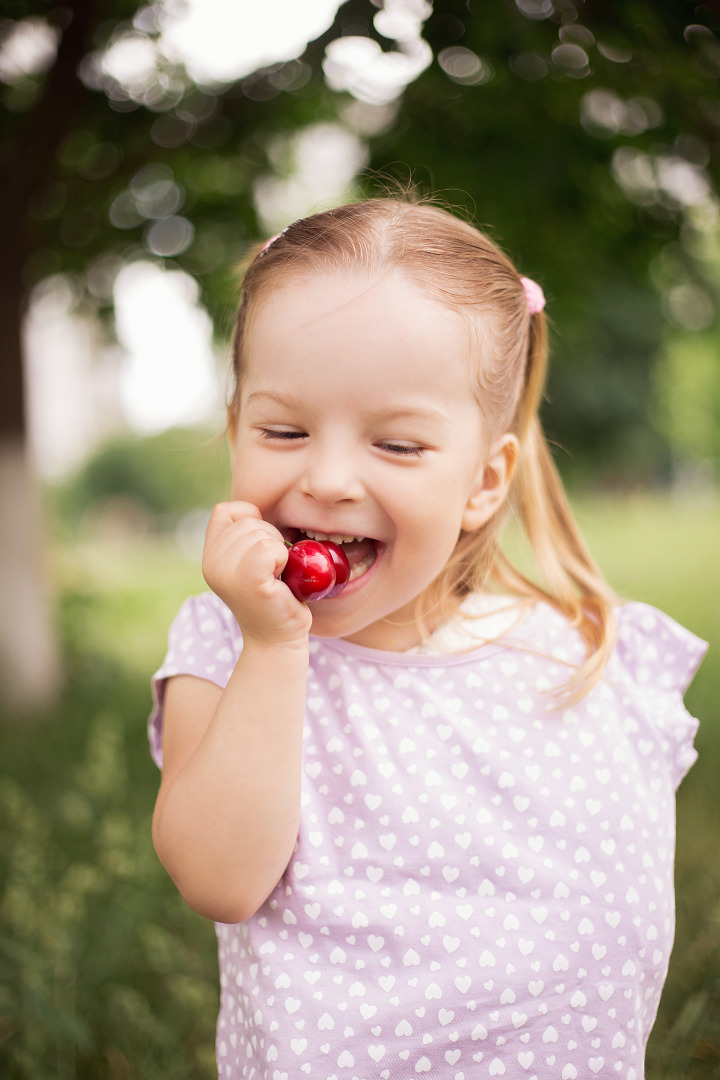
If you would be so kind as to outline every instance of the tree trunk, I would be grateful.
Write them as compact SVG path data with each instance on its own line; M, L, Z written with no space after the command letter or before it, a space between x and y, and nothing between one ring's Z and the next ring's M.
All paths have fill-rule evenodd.
M26 423L21 328L26 299L23 272L32 249L27 204L37 188L53 174L57 148L81 111L86 91L76 74L78 64L88 47L98 0L73 0L60 12L64 26L55 63L47 77L43 93L30 113L12 153L6 155L0 181L0 361L2 365L2 391L0 395L0 702L16 711L32 711L49 706L57 695L61 684L59 656L50 612L51 604L42 562L41 531L36 487L26 447Z
M44 710L56 700L61 686L61 671L50 607L48 584L42 563L36 489L22 439L5 436L0 443L0 622L0 698L4 707L13 715Z
M3 359L3 391L0 397L0 701L14 712L36 711L52 704L60 689L60 663L50 612L49 595L41 561L39 516L35 485L25 445L25 410L22 368L21 323L23 288L20 271L23 263L21 244L14 244L14 250L6 251L0 270L0 355Z

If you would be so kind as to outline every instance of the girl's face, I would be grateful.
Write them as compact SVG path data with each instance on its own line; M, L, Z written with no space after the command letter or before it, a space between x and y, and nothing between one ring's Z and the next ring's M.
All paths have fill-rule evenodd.
M498 509L506 493L517 447L513 435L504 435L490 447L471 381L471 337L469 323L452 310L427 298L412 282L397 274L375 281L364 275L338 272L277 288L253 314L245 341L245 367L238 410L231 425L233 499L249 501L291 542L304 534L343 541L352 569L350 582L338 596L312 604L313 634L343 638L370 647L400 651L417 644L420 636L413 622L414 602L444 567L462 529L478 529Z

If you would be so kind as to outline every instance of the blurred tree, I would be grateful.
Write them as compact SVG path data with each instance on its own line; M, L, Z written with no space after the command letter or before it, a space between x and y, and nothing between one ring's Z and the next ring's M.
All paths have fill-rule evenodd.
M120 500L138 508L154 530L174 528L183 516L198 510L210 510L216 503L227 497L230 483L230 460L225 440L211 435L203 436L195 429L173 428L144 438L128 434L113 437L103 444L70 476L54 487L53 497L63 524L73 530L83 525L89 515L101 513L106 506Z

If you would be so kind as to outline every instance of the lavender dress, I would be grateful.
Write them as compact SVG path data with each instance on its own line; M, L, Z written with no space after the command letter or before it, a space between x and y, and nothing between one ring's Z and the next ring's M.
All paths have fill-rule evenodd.
M618 645L601 681L580 704L553 709L552 689L564 682L585 653L577 633L549 606L537 604L501 638L457 653L389 654L330 639L312 638L304 744L302 815L296 850L278 886L255 916L240 925L217 924L222 997L217 1033L218 1074L224 1080L397 1080L429 1074L430 1080L643 1078L645 1048L665 979L674 931L675 790L696 757L692 744L697 725L681 698L706 648L696 637L652 607L630 602L618 611ZM225 687L242 646L238 626L218 597L208 593L185 602L171 629L168 655L154 680L155 706L149 727L153 756L160 765L164 679L188 673ZM487 630L487 617L478 613L479 634Z

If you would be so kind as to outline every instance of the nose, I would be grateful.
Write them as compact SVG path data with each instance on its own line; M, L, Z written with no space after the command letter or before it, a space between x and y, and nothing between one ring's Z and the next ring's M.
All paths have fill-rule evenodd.
M364 485L359 474L357 453L353 453L349 447L329 444L315 447L306 459L300 487L303 493L317 502L329 506L341 502L359 502L364 496Z

